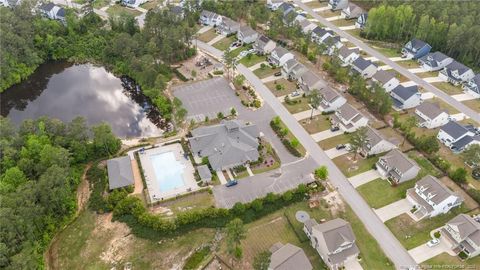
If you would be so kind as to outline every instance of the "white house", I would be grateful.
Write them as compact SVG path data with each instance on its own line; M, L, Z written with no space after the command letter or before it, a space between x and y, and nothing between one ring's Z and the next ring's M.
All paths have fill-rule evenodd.
M446 55L442 53L437 51L438 52L430 53L418 59L418 61L423 69L427 70L428 71L435 71L440 70L447 66L448 65L453 62L453 59Z
M448 222L441 230L441 236L445 241L450 249L458 253L463 252L470 258L474 257L480 254L480 222L477 220L466 214L460 214Z
M21 4L22 0L0 0L0 6L8 7L13 8Z
M282 75L289 80L298 80L304 73L308 71L308 68L304 65L293 58L285 62L285 63L282 67Z
M345 103L335 111L335 114L331 118L332 126L338 126L342 131L350 133L355 131L359 128L367 125L369 120L364 116L356 109L349 104Z
M462 83L467 82L472 79L475 75L472 69L456 61L452 61L451 63L446 66L442 71L441 69L439 76L441 77L450 83L454 85L459 85Z
M223 19L223 17L217 13L206 10L203 10L200 15L199 21L202 25L211 26L216 26L220 25Z
M58 20L64 23L66 22L66 13L65 9L50 2L51 3L44 4L39 7L39 10L42 15L50 19L54 20Z
M442 110L435 104L428 102L424 102L415 108L415 113L417 117L418 126L430 129L436 128L442 126L446 124L450 121L450 116L446 111Z
M402 57L410 59L418 59L426 55L430 52L431 48L431 46L427 43L421 40L416 39L414 38L406 43L402 49Z
M372 81L377 83L383 88L384 88L387 93L389 93L400 84L400 82L395 76L394 72L390 71L383 70L379 70L372 76Z
M147 2L147 0L123 0L121 1L122 5L133 8L139 7L142 4Z
M366 134L368 143L360 150L360 154L365 157L374 155L386 152L391 150L397 148L397 146L391 142L383 138L383 137L378 131L374 129L369 126L367 126L367 130Z
M348 0L329 0L327 7L332 10L341 10L347 7L349 2Z
M325 43L326 49L323 53L323 54L330 55L330 56L336 54L334 53L340 49L340 48L345 47L341 41L341 38L338 36L328 36L323 42L324 45Z
M325 30L324 28L318 26L314 28L311 33L311 40L319 44L323 43L326 38L332 36L333 38L334 34L333 31L329 30Z
M360 55L359 53L359 49L358 48L350 49L346 46L342 46L339 50L338 53L338 57L342 63L341 64L343 67L351 65Z
M324 81L316 74L310 70L307 71L301 75L298 81L299 88L308 96L313 89L319 90L326 87L326 85Z
M463 126L458 123L454 121L451 121L446 124L440 128L437 138L446 146L453 150L455 152L460 152L467 148L471 145L476 144L480 144L480 134L479 129L471 125L467 125Z
M417 182L416 182L414 187L407 190L406 195L406 199L413 205L413 214L419 219L435 217L440 214L446 214L453 208L458 206L463 202L463 198L459 195L453 192L436 178L430 175L427 175Z
M302 20L297 24L299 24L299 28L300 27L303 34L308 34L313 31L316 27L318 27L317 25L313 23L308 20Z
M267 7L273 11L277 10L280 6L281 5L282 5L284 1L282 0L267 0Z
M365 26L367 21L368 15L368 13L362 13L358 18L355 24L355 28L362 29L364 29Z
M335 111L338 109L348 101L341 95L336 91L332 89L329 87L325 87L321 89L320 88L319 92L322 97L321 104L320 102L320 107L323 112L330 112Z
M352 19L357 18L362 14L364 13L364 10L355 4L353 3L349 3L346 7L342 9L340 17L343 18L348 19Z
M474 96L475 97L480 98L480 74L477 74L476 76L467 82L463 85L463 88L465 92L470 94Z
M216 30L219 34L227 36L237 33L240 27L240 24L237 22L227 17L223 17L222 21L221 22L216 29Z
M272 40L263 35L260 35L257 39L253 45L253 48L257 54L261 54L262 55L271 53L276 47L276 43Z
M244 44L250 44L254 42L255 42L258 37L258 33L250 27L248 26L241 26L238 31L237 34L237 39L243 43Z
M414 86L405 87L400 84L390 92L393 101L393 105L395 109L399 110L403 110L413 108L419 105L422 101L421 94L418 90L418 86L414 85Z
M372 61L364 59L364 58L360 56L361 57L356 58L352 63L352 69L353 71L358 73L364 78L371 78L377 71L377 65L375 65Z
M390 180L392 184L399 184L406 181L410 180L416 177L420 169L416 162L410 159L404 155L401 151L397 149L393 149L384 156L380 157L376 164L376 168L379 173L382 177Z
M276 66L282 66L289 60L294 58L294 55L286 49L280 46L276 46L274 50L271 53L268 58L268 62L273 65Z

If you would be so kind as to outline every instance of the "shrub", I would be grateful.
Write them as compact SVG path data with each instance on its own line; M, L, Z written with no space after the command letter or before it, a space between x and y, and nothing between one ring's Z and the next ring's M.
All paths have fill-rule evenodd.
M438 239L439 237L440 239L441 235L440 231L436 231L434 234L434 237Z
M461 252L457 255L461 258L459 259L465 260L469 257L468 256L464 251Z
M208 255L211 252L210 247L206 246L208 247L203 247L203 248L196 251L188 258L183 268L184 269L197 269L201 263Z
M280 84L276 84L275 89L276 87L276 90L280 91L284 89L284 86Z
M301 157L303 155L293 146L289 140L283 138L282 141L282 142L289 152L293 155L297 157Z
M224 73L224 72L220 70L217 70L212 72L214 73L212 74L217 75L223 75Z
M461 184L466 183L466 181L467 171L463 168L457 168L456 170L449 173L449 177L454 181L457 183Z
M173 71L178 78L182 81L185 82L189 80L177 69L173 69Z

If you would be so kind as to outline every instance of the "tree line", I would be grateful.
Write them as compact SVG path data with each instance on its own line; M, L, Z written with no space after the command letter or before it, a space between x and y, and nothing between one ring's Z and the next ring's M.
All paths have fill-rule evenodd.
M43 254L50 241L57 230L71 219L76 210L76 187L80 181L85 164L91 160L110 156L118 151L121 144L119 139L114 136L108 124L100 124L89 128L84 118L78 117L68 123L64 123L59 120L43 117L36 120L25 120L19 127L15 127L8 118L0 117L0 158L0 269L35 269L43 267Z
M413 38L417 38L423 40L431 45L434 51L438 50L461 62L474 68L478 69L480 65L480 24L480 2L476 1L422 1L396 2L394 1L386 3L374 8L370 9L365 30L362 34L367 38L395 42L404 43Z

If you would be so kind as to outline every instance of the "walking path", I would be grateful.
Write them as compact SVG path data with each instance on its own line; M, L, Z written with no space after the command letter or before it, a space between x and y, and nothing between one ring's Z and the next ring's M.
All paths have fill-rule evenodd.
M220 170L218 171L216 171L217 176L219 179L219 180L222 185L227 184L227 181L224 176L222 171Z

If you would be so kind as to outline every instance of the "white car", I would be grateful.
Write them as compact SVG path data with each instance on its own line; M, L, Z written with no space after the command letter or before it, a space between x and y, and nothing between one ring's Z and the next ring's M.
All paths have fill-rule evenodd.
M429 247L433 247L439 244L440 242L440 240L436 238L434 239L433 239L428 242L427 241L427 246Z

